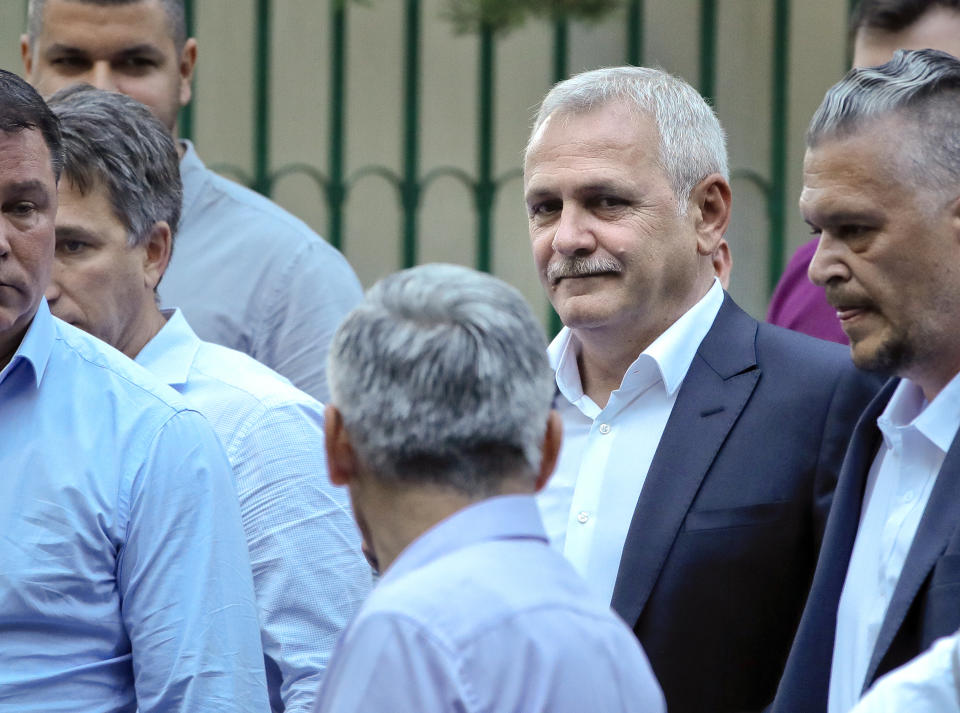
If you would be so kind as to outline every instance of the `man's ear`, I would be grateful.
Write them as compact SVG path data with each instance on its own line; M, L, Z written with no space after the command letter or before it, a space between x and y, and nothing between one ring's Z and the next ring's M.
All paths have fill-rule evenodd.
M336 407L331 404L327 404L324 413L324 425L325 447L329 477L332 484L340 486L347 486L353 481L358 469L358 463L355 452L345 428L342 415Z
M28 35L25 33L20 36L20 45L21 57L24 70L24 76L29 83L33 84L32 72L33 66L33 60L31 48Z
M716 251L713 253L712 262L715 273L719 279L724 290L729 289L730 276L733 265L732 255L728 243L725 239L721 238Z
M690 206L695 212L696 228L698 236L698 252L705 256L713 256L717 249L729 224L731 214L732 194L729 184L721 174L715 172L702 180L694 187L690 197Z
M535 484L535 492L542 490L553 473L557 462L562 442L562 433L563 429L561 417L556 410L552 409L549 413L542 450L542 456L540 468Z
M172 235L169 225L166 221L158 221L154 225L145 244L144 261L143 267L144 271L145 286L151 290L155 290L165 272L169 263L172 251Z
M181 107L186 106L190 101L192 97L192 79L196 65L198 45L195 38L188 38L185 43L179 59L179 72L180 78L179 101Z

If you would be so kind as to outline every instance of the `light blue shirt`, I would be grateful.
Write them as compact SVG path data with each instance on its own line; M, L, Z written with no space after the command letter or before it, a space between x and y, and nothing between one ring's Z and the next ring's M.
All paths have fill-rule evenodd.
M244 354L199 339L179 310L172 313L164 327L138 354L136 361L182 394L188 403L207 418L223 444L233 469L253 570L271 698L275 705L281 698L287 712L309 711L338 636L371 589L371 571L360 549L359 533L350 513L347 490L331 486L327 473L324 446L322 405L264 366Z
M564 557L549 547L533 496L498 496L461 510L424 533L400 554L340 641L315 710L324 713L384 712L397 713L584 713L663 713L665 700L633 632L591 593Z
M0 374L0 710L4 713L116 713L139 710L143 713L258 712L268 705L249 561L228 464L210 426L172 391L111 347L52 317L44 299L16 354Z
M333 333L346 314L363 299L361 284L343 256L302 222L266 198L205 168L191 143L183 141L186 150L180 165L183 188L183 209L171 262L159 287L162 305L180 308L200 338L242 351L291 380L296 386L321 401L329 400L325 373L327 352Z

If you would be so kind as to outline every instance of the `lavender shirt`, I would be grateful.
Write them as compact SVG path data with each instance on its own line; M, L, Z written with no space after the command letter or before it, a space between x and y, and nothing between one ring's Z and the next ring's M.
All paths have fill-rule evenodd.
M841 327L834 308L826 301L824 289L810 282L807 272L817 247L818 240L814 239L799 247L790 260L772 296L767 316L767 322L825 340L848 345L849 341Z

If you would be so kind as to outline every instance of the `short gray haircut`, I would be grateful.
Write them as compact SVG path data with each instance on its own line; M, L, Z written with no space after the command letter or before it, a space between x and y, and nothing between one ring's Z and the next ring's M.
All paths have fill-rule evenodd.
M186 41L188 32L187 27L184 0L159 0L166 12L171 37L178 52L182 50ZM43 32L43 12L47 0L29 0L27 19L27 34L30 48L34 48L36 39ZM131 4L137 2L141 2L145 0L67 0L71 2L80 2L105 6L114 6Z
M532 483L540 466L546 423L556 385L547 359L544 332L520 292L495 277L460 266L431 264L400 271L376 283L338 329L331 344L327 371L334 405L342 414L345 428L361 462L382 482L440 486L479 497L495 494L507 476L529 477Z
M169 131L145 106L125 95L95 89L87 85L75 85L59 91L47 101L60 122L64 154L64 175L83 196L100 184L106 187L115 214L127 230L130 246L146 242L155 223L166 220L175 235L181 214L182 186L179 171L179 154Z
M938 190L954 190L960 178L960 60L942 51L926 49L909 51L897 50L890 61L880 66L854 69L830 89L812 118L806 137L807 146L812 149L825 140L851 136L874 121L887 118L898 118L912 123L917 128L910 141L905 141L900 153L915 184Z
M729 182L729 173L725 133L714 111L697 91L686 82L660 69L624 66L598 69L578 74L555 85L541 103L525 153L529 152L531 142L546 119L553 114L582 114L615 102L623 102L639 115L653 118L660 136L659 155L660 163L671 182L682 213L694 187L711 173L719 173Z

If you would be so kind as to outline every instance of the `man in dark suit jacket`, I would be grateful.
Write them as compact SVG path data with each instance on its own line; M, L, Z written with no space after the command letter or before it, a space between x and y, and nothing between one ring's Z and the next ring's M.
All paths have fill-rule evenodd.
M614 67L581 74L556 86L543 102L526 152L524 180L534 258L551 301L566 326L549 349L558 384L557 406L564 420L565 442L555 478L539 500L549 534L587 580L634 629L648 653L672 713L720 713L761 708L771 700L809 587L827 509L847 440L858 415L876 388L875 382L856 371L845 349L758 323L739 309L716 281L712 262L729 221L731 197L723 132L712 110L689 84L657 70Z
M809 598L774 705L776 713L846 712L878 676L916 656L936 639L960 628L960 412L960 96L960 61L940 51L897 52L892 61L879 67L853 70L828 92L808 131L801 210L820 239L810 270L811 279L823 286L849 337L856 366L896 376L870 404L857 426L841 474Z

